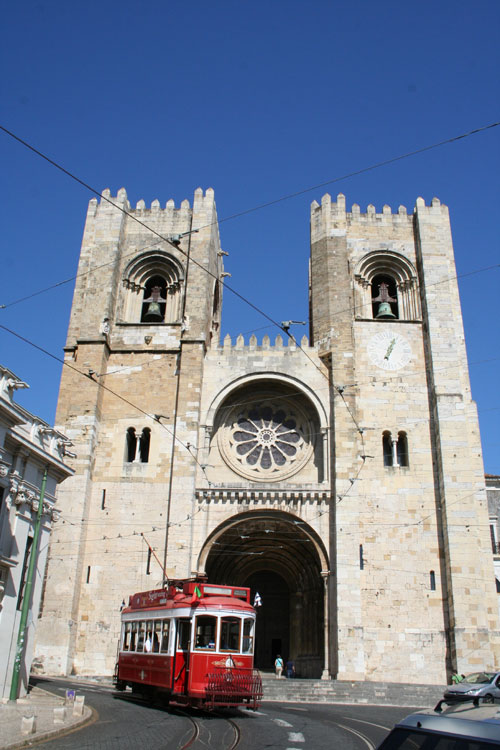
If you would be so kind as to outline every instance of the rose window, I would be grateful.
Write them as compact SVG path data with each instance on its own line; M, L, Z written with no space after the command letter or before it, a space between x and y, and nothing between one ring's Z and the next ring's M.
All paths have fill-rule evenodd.
M278 480L291 475L300 469L312 452L311 433L307 416L295 405L291 406L286 399L266 399L248 409L237 407L232 411L223 431L223 438L220 445L223 455L227 462L241 474L251 478L261 477L270 480Z

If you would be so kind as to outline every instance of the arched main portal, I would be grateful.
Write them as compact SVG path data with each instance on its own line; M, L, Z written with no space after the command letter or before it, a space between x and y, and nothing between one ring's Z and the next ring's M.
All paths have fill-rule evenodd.
M327 569L327 556L320 539L308 525L290 514L278 511L255 511L234 516L212 534L202 551L199 570L205 570L210 582L248 586L252 589L252 602L258 592L263 602L257 613L256 650L256 666L261 669L272 669L275 657L279 652L285 659L291 656L295 662L297 674L303 677L321 677L325 665L324 640L324 584L322 575Z

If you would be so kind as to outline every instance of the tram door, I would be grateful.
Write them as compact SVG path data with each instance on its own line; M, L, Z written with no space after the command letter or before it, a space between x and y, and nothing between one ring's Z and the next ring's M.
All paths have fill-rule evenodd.
M191 631L191 623L190 619L186 618L177 620L176 644L174 661L173 682L173 691L179 693L186 692L188 683L189 661L189 650Z

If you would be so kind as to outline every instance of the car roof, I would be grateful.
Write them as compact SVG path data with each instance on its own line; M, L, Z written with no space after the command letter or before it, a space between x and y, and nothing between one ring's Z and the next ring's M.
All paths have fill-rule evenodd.
M500 706L486 705L475 706L470 703L460 703L451 706L443 711L435 710L424 710L410 715L397 724L397 727L410 728L416 728L428 731L451 734L456 736L483 740L494 741L500 746Z

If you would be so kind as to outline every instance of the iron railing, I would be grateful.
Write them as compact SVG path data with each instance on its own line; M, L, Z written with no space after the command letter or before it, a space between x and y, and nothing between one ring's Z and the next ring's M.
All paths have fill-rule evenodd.
M221 706L235 706L246 704L255 709L258 707L258 703L262 698L263 693L261 676L257 669L226 669L207 675L206 702L208 707Z

